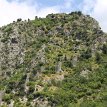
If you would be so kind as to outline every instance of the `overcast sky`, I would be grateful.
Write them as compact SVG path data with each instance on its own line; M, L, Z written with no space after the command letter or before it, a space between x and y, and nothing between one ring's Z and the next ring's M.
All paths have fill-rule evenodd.
M18 19L19 18L26 19L31 18L29 19L34 19L35 16L44 17L48 14L53 13L60 13L64 12L69 13L73 11L79 11L79 10L83 12L84 14L88 14L95 18L95 19L99 21L100 25L103 30L103 31L107 32L107 0L0 0L0 26L2 26L10 23Z

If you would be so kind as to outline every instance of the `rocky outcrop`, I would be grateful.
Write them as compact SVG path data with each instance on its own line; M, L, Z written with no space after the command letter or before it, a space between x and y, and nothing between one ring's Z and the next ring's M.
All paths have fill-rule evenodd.
M4 91L0 91L0 107L2 104L2 100L5 93Z

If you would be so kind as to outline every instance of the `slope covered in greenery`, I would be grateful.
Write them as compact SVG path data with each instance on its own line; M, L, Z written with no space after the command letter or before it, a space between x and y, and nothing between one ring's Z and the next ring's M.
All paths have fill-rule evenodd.
M6 26L0 27L0 103L1 107L62 107L106 107L107 103L107 60L107 34L104 33L99 26L98 22L94 19L88 15L84 15L80 12L73 12L69 14L61 13L63 14L50 14L44 18L39 18L35 17L35 20L22 21L21 19L18 19L17 22L14 22Z

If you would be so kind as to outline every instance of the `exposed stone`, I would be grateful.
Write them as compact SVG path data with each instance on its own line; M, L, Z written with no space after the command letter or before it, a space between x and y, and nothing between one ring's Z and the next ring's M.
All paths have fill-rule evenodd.
M78 59L78 58L79 57L75 56L73 57L71 62L72 62L73 67L76 67Z
M4 91L0 91L0 107L2 104L2 99L4 95Z
M90 71L87 69L85 69L81 71L80 75L84 77L88 78L88 75Z
M35 92L41 92L44 88L43 87L39 85L35 85Z
M62 62L60 61L59 60L56 66L56 72L59 72L57 73L62 72L62 67L61 69L62 65Z
M11 100L9 106L7 107L14 107L14 100Z

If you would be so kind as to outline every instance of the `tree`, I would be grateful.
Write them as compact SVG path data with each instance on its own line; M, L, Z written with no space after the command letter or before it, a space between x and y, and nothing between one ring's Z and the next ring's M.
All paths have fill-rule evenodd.
M104 54L107 54L107 44L103 44L102 50Z
M97 52L96 52L95 56L96 56L95 60L97 61L95 62L99 62L97 63L101 62L102 58L100 54Z
M92 57L92 53L90 48L89 48L84 52L82 53L81 57L87 59L91 58Z

